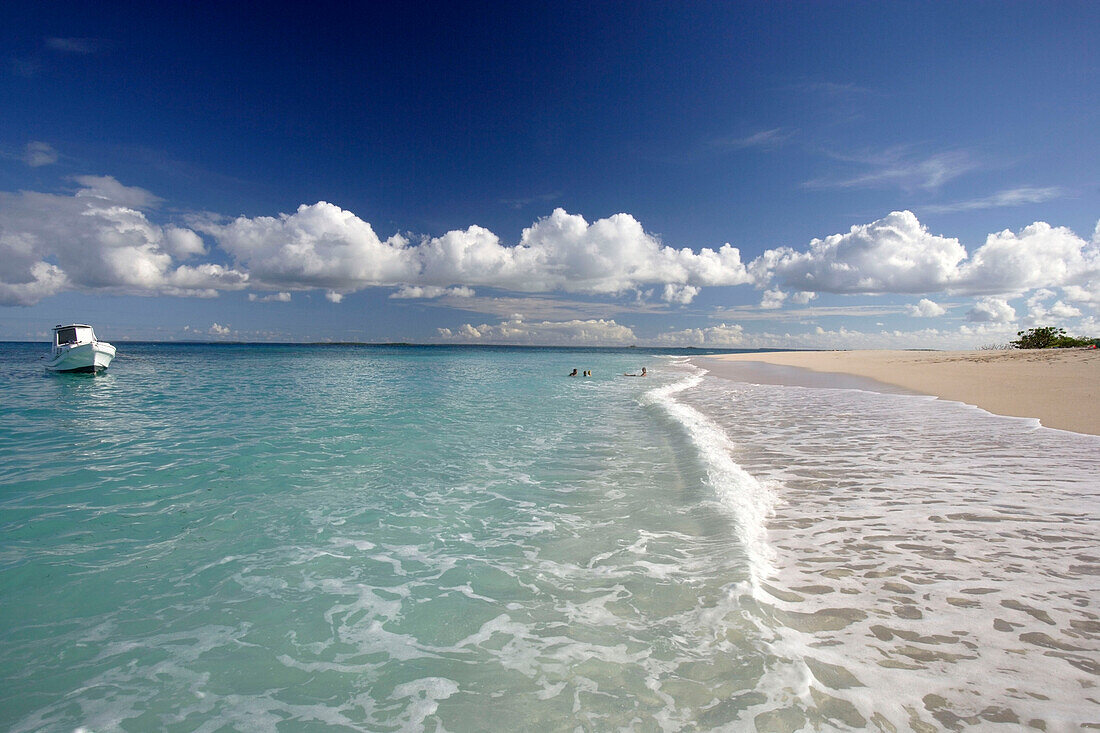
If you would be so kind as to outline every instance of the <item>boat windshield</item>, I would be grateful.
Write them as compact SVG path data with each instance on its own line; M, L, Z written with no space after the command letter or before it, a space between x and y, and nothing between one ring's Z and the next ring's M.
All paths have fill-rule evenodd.
M62 345L70 343L75 343L78 341L77 334L77 329L74 327L69 327L65 328L59 329L56 332L56 340L58 345Z
M91 328L70 326L56 330L56 344L60 346L73 343L89 342L95 339Z

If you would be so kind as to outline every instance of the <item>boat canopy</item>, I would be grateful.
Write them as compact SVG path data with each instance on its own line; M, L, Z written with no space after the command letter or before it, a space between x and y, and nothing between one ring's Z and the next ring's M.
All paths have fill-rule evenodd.
M57 326L54 328L55 334L55 344L60 346L66 344L88 342L95 340L94 332L90 326L78 324L63 326Z

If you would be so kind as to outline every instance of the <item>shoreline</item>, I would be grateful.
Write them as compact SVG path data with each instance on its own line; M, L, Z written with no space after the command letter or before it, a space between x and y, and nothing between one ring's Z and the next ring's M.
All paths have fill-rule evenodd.
M757 382L763 374L752 374L752 363L782 367L792 371L770 380L805 386L878 389L930 395L946 400L962 402L999 415L1038 419L1044 427L1100 436L1100 349L1047 349L1000 351L882 351L780 352L699 356L716 375ZM800 376L795 370L805 370Z

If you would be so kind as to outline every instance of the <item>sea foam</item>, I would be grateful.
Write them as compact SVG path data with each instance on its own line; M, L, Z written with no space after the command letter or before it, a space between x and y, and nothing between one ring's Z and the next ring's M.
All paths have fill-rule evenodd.
M718 500L728 509L737 528L737 534L750 561L751 575L754 585L769 575L774 554L768 545L766 523L773 512L776 499L774 491L747 472L733 458L736 448L721 427L697 409L676 400L676 396L698 386L703 379L702 374L691 374L676 382L653 389L645 394L645 401L660 405L688 434L700 460L706 467L707 479Z

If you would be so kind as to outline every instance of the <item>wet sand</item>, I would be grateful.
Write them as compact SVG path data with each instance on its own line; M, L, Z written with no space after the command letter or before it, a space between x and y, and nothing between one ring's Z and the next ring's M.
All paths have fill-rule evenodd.
M754 381L749 371L753 363L808 370L821 375L811 379L817 386L856 387L852 380L862 378L901 389L973 405L993 413L1011 416L1037 418L1046 427L1100 435L1100 349L1048 349L1044 350L979 351L867 351L783 352L721 355L699 360L706 368L718 375L723 375L723 364L738 369L725 375Z

